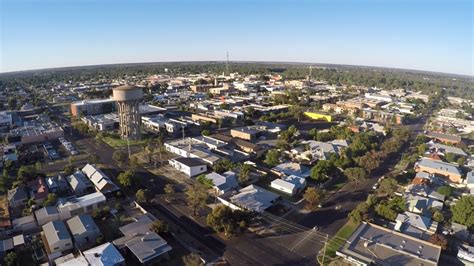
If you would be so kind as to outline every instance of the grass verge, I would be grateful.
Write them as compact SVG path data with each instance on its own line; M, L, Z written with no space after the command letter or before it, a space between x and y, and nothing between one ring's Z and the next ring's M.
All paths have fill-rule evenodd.
M349 219L347 223L341 227L334 237L331 238L328 242L326 248L326 252L325 257L323 262L322 254L318 256L317 260L321 265L325 265L326 264L334 258L336 257L336 251L344 245L346 240L351 236L354 231L355 231L359 224L354 222Z
M119 139L121 138L116 138L111 136L107 136L102 138L102 141L108 145L114 148L119 148L128 146L127 145L127 140ZM146 144L146 140L130 140L130 146L137 145L141 145Z

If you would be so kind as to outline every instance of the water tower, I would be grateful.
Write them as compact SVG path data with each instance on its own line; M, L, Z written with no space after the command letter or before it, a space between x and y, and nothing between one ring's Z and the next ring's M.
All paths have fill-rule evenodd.
M113 89L113 99L117 102L120 128L120 132L122 139L140 139L140 124L139 103L141 102L143 95L142 89L138 87L132 86L121 86Z

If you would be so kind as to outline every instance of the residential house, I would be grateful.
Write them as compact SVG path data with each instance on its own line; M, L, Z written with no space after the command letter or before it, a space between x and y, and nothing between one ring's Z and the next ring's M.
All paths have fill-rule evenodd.
M64 177L60 174L54 176L46 178L46 182L48 189L51 193L61 193L67 191L69 188L68 183Z
M150 264L157 263L162 257L166 257L168 252L172 249L164 239L154 232L150 231L151 224L153 223L153 219L146 214L137 218L136 221L121 227L119 229L124 236L113 241L114 245L121 251L125 252L130 251L139 262L143 264Z
M56 206L46 206L35 211L34 214L38 223L39 226L43 226L43 225L52 221L58 220L60 219L59 212Z
M430 153L435 153L441 156L444 156L449 153L455 154L455 155L463 157L467 157L469 155L461 149L456 147L433 142L434 141L431 141L427 143L429 150Z
M101 233L98 227L95 223L91 216L86 214L82 214L73 217L66 222L73 237L74 242L76 247L80 249L89 248L95 245L97 239L101 234Z
M39 177L34 180L27 183L27 186L30 190L30 197L35 200L36 203L39 204L43 202L46 198L49 193L49 191L45 180L43 177Z
M438 226L438 222L432 220L431 218L408 212L406 212L397 215L395 228L394 229L403 233L410 236L421 239L428 240L430 236L436 233Z
M441 247L424 240L419 239L384 227L369 223L363 222L359 226L352 234L340 249L335 253L351 264L360 265L430 265L434 266L438 265L441 252Z
M462 139L461 138L460 136L447 134L438 132L428 131L425 135L430 138L442 142L446 143L455 144L460 143Z
M415 170L418 172L423 171L432 174L436 174L441 175L447 178L450 182L459 183L461 182L462 174L460 170L457 165L445 162L440 161L432 160L428 158L423 158L415 164Z
M299 176L293 175L289 175L291 176L283 176L279 179L276 179L271 182L270 187L283 192L292 196L302 191L306 186L306 179Z
M9 203L9 207L12 208L16 208L21 207L26 205L28 201L28 193L25 187L20 186L15 188L8 190L7 197Z
M335 154L339 155L341 153L342 149L347 148L349 144L346 140L335 140L327 142L316 141L312 140L309 140L302 143L308 146L307 154L311 155L311 160L328 160L330 155L331 154ZM304 157L308 157L307 155Z
M81 196L89 193L93 191L94 191L94 186L84 173L80 171L76 171L75 173L67 177L66 179L69 184L69 185L76 196Z
M237 188L239 184L238 184L235 173L231 171L227 171L226 173L220 174L213 172L209 174L205 175L207 176L205 177L213 182L213 187L217 194L217 195L221 195L232 190Z
M73 246L71 237L64 222L59 220L57 221L53 221L46 224L42 226L43 232L42 234L43 240L47 253L50 254L58 252L61 253L65 251L72 250Z
M175 168L189 177L193 177L198 175L207 171L207 167L206 163L205 163L199 159L194 158L178 157L180 158L170 159L169 161L170 165L171 165Z
M88 250L84 251L83 254L89 265L99 266L103 265L104 266L122 266L126 265L124 258L118 250L113 244L108 242Z
M304 178L306 178L310 176L310 168L295 162L286 162L278 165L271 169L274 173L280 176L290 176L295 175Z
M411 185L407 186L406 191L408 193L410 193L414 195L417 195L430 198L443 202L445 201L445 195L439 193L430 187L429 186L420 184L421 185Z
M230 194L228 198L223 196L218 198L223 204L228 206L233 209L243 209L251 211L259 212L263 212L277 202L280 196L274 193L254 185L250 185L246 187L239 190L237 194L231 195Z
M407 209L408 211L416 214L429 215L432 209L434 209L441 210L444 204L441 202L434 199L421 196L417 195L407 194L406 197L407 205Z
M93 183L96 188L97 191L99 191L104 194L115 192L119 190L118 186L107 176L99 169L94 166L95 165L88 164L87 165L83 167L82 171L87 177Z
M62 198L58 199L57 207L59 212L60 219L64 220L80 214L92 212L93 210L98 208L102 206L106 201L106 197L100 192L93 192L95 193L88 194L78 198L74 196L67 198Z

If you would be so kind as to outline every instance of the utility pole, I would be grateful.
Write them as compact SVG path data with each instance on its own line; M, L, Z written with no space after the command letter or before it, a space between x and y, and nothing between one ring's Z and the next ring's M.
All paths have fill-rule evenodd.
M127 136L127 140L128 154L128 159L130 159L131 155L130 146L129 139Z

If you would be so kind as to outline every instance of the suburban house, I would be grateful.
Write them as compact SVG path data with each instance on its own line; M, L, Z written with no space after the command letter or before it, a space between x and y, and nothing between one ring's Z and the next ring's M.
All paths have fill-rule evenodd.
M446 143L455 144L460 143L462 139L461 138L460 136L447 134L438 132L428 131L425 135L430 138L442 142Z
M281 197L274 193L254 185L250 185L246 187L239 190L237 194L231 195L227 197L222 196L217 198L225 205L233 209L243 209L251 211L259 212L263 212L274 204Z
M42 235L44 244L46 248L47 253L50 254L57 253L57 252L61 253L65 251L71 250L73 247L72 240L67 228L63 221L56 220L58 221L53 221L46 224L42 226L43 231Z
M69 188L68 183L64 177L61 175L59 174L54 176L46 178L46 183L50 192L53 193L58 193L67 191Z
M150 227L154 220L146 214L138 217L136 221L121 227L119 229L124 236L113 241L114 245L121 251L125 253L129 250L141 264L150 264L158 262L163 256L167 257L167 253L172 249L164 239L154 232L150 231Z
M278 165L271 169L271 171L280 176L290 176L295 175L304 178L306 178L310 176L310 168L295 162L286 162Z
M426 173L441 175L447 178L451 182L457 183L461 183L462 174L460 170L457 165L445 162L433 160L427 158L423 158L415 164L415 170L418 172L428 172Z
M394 229L403 233L411 236L416 238L428 240L431 235L435 233L438 227L438 222L432 220L431 218L408 212L406 212L397 215L395 227Z
M369 223L363 222L359 226L352 234L345 243L336 253L336 254L352 264L362 265L438 265L441 252L441 247L424 240L419 239L384 227Z
M88 194L78 198L74 196L67 198L62 198L58 199L57 207L59 212L60 219L63 220L70 218L77 215L90 212L99 207L103 205L106 201L106 197L100 192L93 192L95 193Z
M81 196L89 193L93 191L94 191L94 187L90 180L87 178L85 174L80 171L76 171L75 173L67 177L66 179L69 184L69 185L76 196Z
M34 180L27 183L27 186L30 190L30 194L31 198L35 200L36 203L42 203L46 198L49 193L49 191L45 180L43 177L39 177Z
M193 177L198 175L207 171L207 167L206 163L199 159L194 158L178 157L179 158L171 159L169 161L170 165L172 166L189 177Z
M271 182L270 187L283 192L292 196L302 191L306 186L306 179L295 175L290 175L292 176L283 176L279 179L276 179Z
M99 169L94 166L95 165L88 164L87 165L83 167L82 171L89 179L94 185L98 191L102 192L104 194L114 192L119 190L118 186L107 176Z
M469 155L461 149L457 147L445 145L444 144L436 143L432 141L431 141L427 143L428 147L430 153L435 153L441 156L445 156L446 154L450 153L454 154L458 156L466 157Z
M90 265L119 266L125 266L125 260L124 258L114 245L108 242L88 250L84 251L83 254Z
M421 184L419 185L408 185L405 191L414 195L417 195L434 199L443 202L445 201L445 195L442 194L437 192L437 191L426 185Z
M434 209L441 210L444 204L441 202L437 200L417 195L407 194L406 198L407 204L407 209L408 211L416 214L429 215L431 211L431 209Z
M56 206L46 206L35 211L34 214L38 223L39 226L43 226L43 225L52 221L58 220L60 219L59 214L59 212Z
M14 208L20 207L26 205L28 201L28 193L26 188L21 186L8 190L7 197L9 203L9 207Z
M82 214L73 217L66 222L73 237L76 248L82 249L94 246L96 244L96 240L101 234L101 233L98 227L95 223L91 216L86 214Z
M303 145L307 146L307 150L299 155L303 158L314 160L328 160L331 153L332 154L340 154L343 148L347 148L349 144L346 140L335 140L327 142L324 142L312 140L302 142ZM308 155L311 155L310 159Z
M236 178L236 174L235 173L231 171L227 171L222 174L217 174L219 173L213 172L211 173L206 175L206 178L212 181L214 190L217 192L217 195L221 195L238 187L239 185Z

